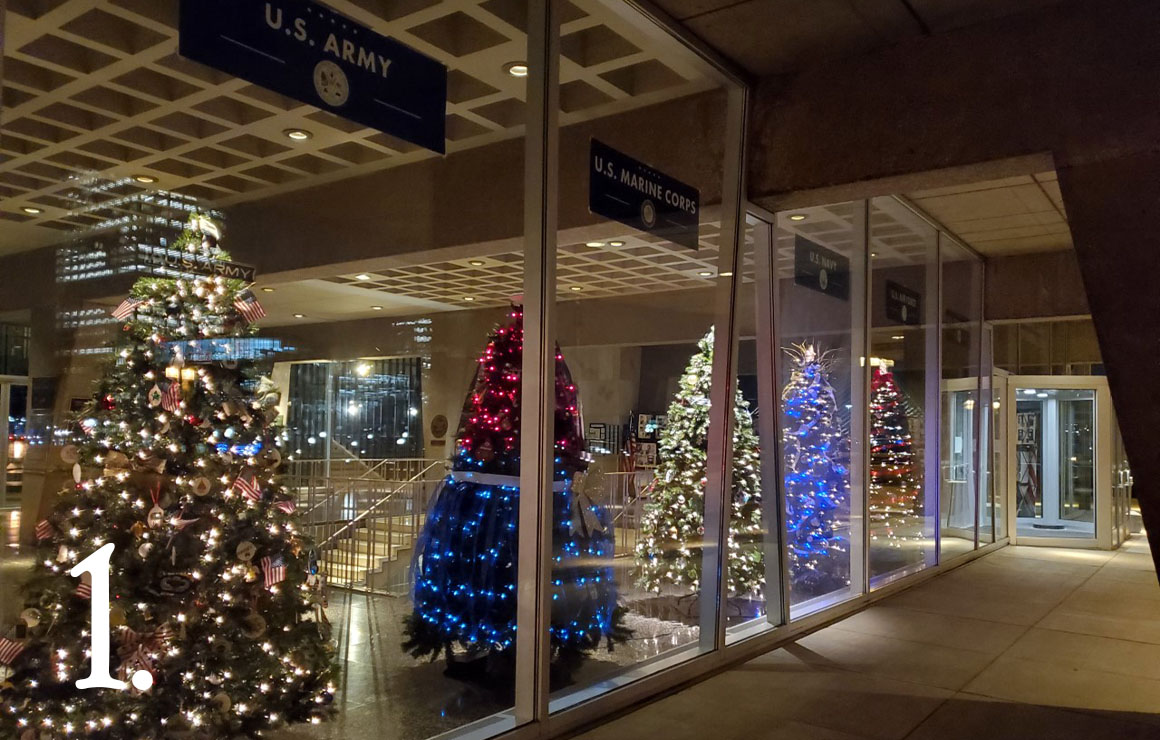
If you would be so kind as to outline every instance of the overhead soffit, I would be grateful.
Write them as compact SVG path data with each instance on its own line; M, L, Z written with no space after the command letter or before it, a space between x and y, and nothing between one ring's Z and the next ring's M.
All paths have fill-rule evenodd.
M1060 0L861 0L854 2L842 0L654 0L658 5L707 43L756 75L776 75L790 73L821 61L857 55L931 33L939 33L1054 4Z
M216 208L437 156L416 146L183 59L177 55L177 0L8 0L3 130L0 142L0 248L0 254L60 241L72 231L116 219L121 203L153 187L195 198ZM504 64L526 57L525 0L326 0L331 7L448 65L447 147L450 152L522 135L526 83L505 73ZM562 5L560 122L565 125L705 90L705 76L676 58L659 59L643 33L599 0L573 0ZM77 186L76 178L96 175L114 183L97 194ZM306 142L291 142L282 132L291 128L309 129L315 136ZM128 178L141 173L159 178L156 186L142 186ZM45 210L32 216L21 210L28 205Z

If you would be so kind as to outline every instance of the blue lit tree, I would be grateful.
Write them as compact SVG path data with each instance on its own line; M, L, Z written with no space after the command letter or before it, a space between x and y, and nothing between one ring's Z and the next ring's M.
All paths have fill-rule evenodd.
M520 459L520 387L523 341L522 309L511 310L508 322L493 331L481 358L461 418L452 470L435 497L416 548L414 567L413 613L406 619L404 648L416 657L446 657L450 668L473 661L486 675L511 669L516 631L517 555ZM566 675L584 655L606 640L609 646L625 637L611 563L613 552L612 527L607 512L574 488L577 478L587 467L576 389L561 355L557 349L555 375L555 461L551 641L553 663Z
M786 530L792 600L798 602L846 587L850 581L850 560L848 526L850 510L849 455L847 438L841 432L835 416L837 404L829 377L830 361L812 345L801 345L787 351L792 363L791 376L782 394L784 421L782 439L785 458L784 475L786 506Z

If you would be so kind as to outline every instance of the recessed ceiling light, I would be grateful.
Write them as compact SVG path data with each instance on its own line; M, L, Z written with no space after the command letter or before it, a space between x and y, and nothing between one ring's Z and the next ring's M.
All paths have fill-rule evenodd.
M904 335L893 335L892 338L894 340L902 340L905 338Z
M44 212L42 208L27 206L22 208L22 211L28 214L34 215L41 214Z
M292 315L295 317L293 318L301 319L305 318L305 315L300 313L296 313Z
M876 252L870 252L870 257L872 258L876 258L878 255L878 253Z
M570 290L574 292L579 292L583 290L584 289L580 286L572 286L571 285Z
M789 219L792 221L799 222L804 220L808 217L804 214L797 214L789 215Z
M722 277L731 277L733 276L733 272L729 271L730 272L721 272L720 275Z
M482 266L485 264L484 261L480 260L470 260L468 265L475 266Z
M713 275L713 271L702 271L698 273L698 274L703 277L708 277Z
M383 310L383 306L379 305L372 305L370 308L375 311L379 311Z
M461 299L466 302L472 302L476 299L475 298L470 296L465 296Z
M608 241L608 246L616 248L625 246L625 241L616 240Z
M522 78L527 76L529 71L527 63L522 61L515 61L504 64L504 70L513 77Z
M262 290L263 292L270 293L275 292L275 288L269 287L263 287Z
M356 280L363 281L370 280L370 274L362 273L355 276Z
M156 183L159 179L157 177L150 175L142 174L133 176L133 178L136 182L144 184L149 184Z
M585 243L587 247L595 248L599 248L605 246L605 243L601 241L590 241Z
M312 132L304 129L293 128L284 130L284 135L293 140L298 141L303 141L311 139L313 136Z

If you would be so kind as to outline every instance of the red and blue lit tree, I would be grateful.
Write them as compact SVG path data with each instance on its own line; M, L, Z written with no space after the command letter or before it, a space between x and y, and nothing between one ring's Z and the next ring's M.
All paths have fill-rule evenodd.
M511 659L515 648L518 571L518 531L523 313L517 306L510 311L508 321L494 330L481 357L461 418L452 470L436 495L417 545L414 566L413 613L407 617L405 647L414 657L447 657L449 664L479 659ZM557 349L555 371L555 448L551 641L553 662L569 666L603 641L614 642L624 638L611 561L613 554L612 526L606 511L573 488L577 475L588 468L575 386L562 356Z
M918 542L924 540L921 492L921 485L915 471L913 441L906 412L904 398L892 372L875 366L871 384L870 411L870 467L869 504L870 534L875 546L903 550L908 542Z
M849 537L850 493L848 440L841 430L836 415L837 403L830 379L830 361L813 346L801 345L787 352L792 363L791 376L782 394L784 422L782 438L785 458L784 472L787 546L792 597L797 602L832 592L848 586L850 581L850 546Z

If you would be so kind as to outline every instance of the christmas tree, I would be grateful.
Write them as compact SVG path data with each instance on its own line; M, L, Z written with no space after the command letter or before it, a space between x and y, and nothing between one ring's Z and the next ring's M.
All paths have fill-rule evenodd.
M872 564L876 571L889 572L922 552L917 549L909 553L905 551L907 542L921 542L924 538L921 493L921 486L915 473L913 444L903 397L892 372L880 366L875 367L871 383L870 409L871 413L869 504L870 536L874 547L900 550L899 558L884 557L879 551Z
M679 382L678 394L669 408L666 423L659 440L660 461L649 489L649 503L645 506L636 553L642 587L657 593L666 584L695 590L700 585L702 556L704 496L706 477L711 377L714 334L712 328L699 344ZM759 596L765 583L763 563L759 449L749 408L738 389L734 405L732 486L728 544L728 587L730 594Z
M792 600L797 602L835 591L850 584L848 520L850 511L849 491L848 444L837 423L835 393L830 381L831 360L811 345L800 345L787 352L791 363L791 376L782 394L784 425L782 437L785 458L784 471L787 546Z
M511 669L515 643L521 411L520 396L523 349L523 311L517 307L510 311L508 321L494 330L479 361L461 418L452 470L436 494L416 548L414 567L413 613L406 619L404 647L415 657L446 657L450 668L475 662L487 675ZM553 568L551 584L551 660L564 677L586 653L605 641L610 645L625 638L611 561L613 554L612 528L606 509L592 503L579 484L588 465L575 386L562 356L557 348L555 372L555 464L553 494Z
M49 516L37 525L37 569L27 586L22 623L0 641L0 658L12 671L0 692L0 737L33 740L79 737L107 739L168 737L186 732L198 737L252 737L287 723L323 719L332 700L332 648L317 622L306 619L316 612L315 576L307 573L312 543L301 534L292 498L274 479L280 460L274 424L279 395L244 352L262 308L242 281L217 277L142 278L113 315L125 323L114 345L114 359L97 383L93 404L82 414L78 442L62 448L61 458L72 467L74 481L59 494ZM131 682L122 689L76 687L92 671L92 613L107 614L111 632L110 675ZM218 227L196 214L174 247L187 260L210 266L228 256L217 246ZM69 572L93 552L112 544L109 597L89 573L75 579ZM188 362L192 357L229 359Z

